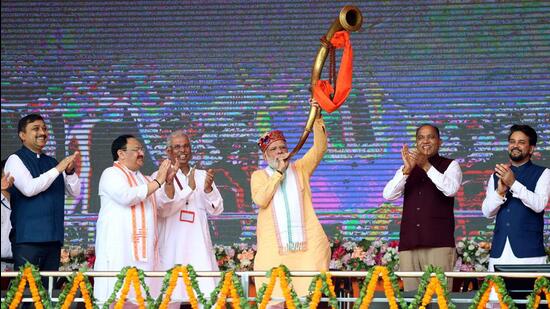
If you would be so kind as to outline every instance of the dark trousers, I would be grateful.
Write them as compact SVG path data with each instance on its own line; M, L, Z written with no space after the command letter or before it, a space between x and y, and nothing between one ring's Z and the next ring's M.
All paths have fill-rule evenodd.
M28 243L12 244L12 248L14 263L14 270L18 271L20 266L24 266L26 262L29 262L37 267L41 271L59 271L60 260L61 242L43 242L41 243ZM47 278L43 278L42 281L43 285L46 290L48 289Z

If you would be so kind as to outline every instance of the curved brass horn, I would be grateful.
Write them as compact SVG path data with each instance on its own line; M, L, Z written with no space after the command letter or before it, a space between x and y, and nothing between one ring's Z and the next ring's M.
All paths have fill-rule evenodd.
M357 31L361 28L363 20L362 14L358 8L354 6L344 6L341 10L337 19L332 24L325 35L327 41L330 41L335 33L342 30L351 31ZM310 92L320 79L321 73L329 51L326 45L321 44L320 46L312 67L310 87ZM288 158L290 158L296 154L302 147L307 139L312 129L316 115L321 111L317 108L311 106L309 113L308 119L301 137L297 144L291 152Z

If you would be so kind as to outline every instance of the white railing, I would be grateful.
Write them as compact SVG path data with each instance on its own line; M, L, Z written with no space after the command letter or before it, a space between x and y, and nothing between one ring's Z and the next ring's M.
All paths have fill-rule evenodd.
M550 279L550 272L527 273L513 272L444 272L446 278L481 278L492 275L497 275L504 278L536 278L542 276ZM241 280L244 295L249 301L253 301L255 298L249 296L250 278L257 277L265 277L266 272L254 271L246 272L234 272ZM52 303L57 303L58 298L53 297L53 288L54 278L66 277L71 275L74 272L60 271L40 271L40 277L48 277L48 294ZM335 271L330 273L332 277L352 277L363 278L369 273L366 271ZM116 277L120 272L92 271L82 273L90 277ZM425 272L393 272L398 278L408 278L421 277ZM319 274L319 272L291 271L290 273L291 277L311 277ZM358 299L354 297L336 295L338 302L342 304L353 303ZM197 277L220 277L221 272L210 272L196 271ZM155 271L144 271L145 277L158 277L163 278L166 273ZM463 303L472 303L473 299L456 298L451 297L451 301L456 304ZM12 278L17 276L20 272L1 272L0 277L5 278ZM387 298L383 297L375 297L371 302L387 303ZM514 299L515 304L523 304L527 303L527 299ZM22 302L33 302L31 297L25 297ZM540 304L549 304L542 296ZM410 302L414 299L410 297L404 297L405 301ZM75 298L74 302L83 302L83 298ZM322 301L327 301L329 298L322 298ZM432 298L432 302L437 302L436 298ZM284 299L271 298L274 300L282 300ZM3 303L6 297L1 297ZM448 287L450 293L452 287ZM450 296L456 296L457 292ZM230 302L231 298L226 299Z

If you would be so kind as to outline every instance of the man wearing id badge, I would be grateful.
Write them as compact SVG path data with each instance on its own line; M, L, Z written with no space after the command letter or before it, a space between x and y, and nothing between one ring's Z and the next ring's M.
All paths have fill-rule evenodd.
M161 259L161 270L168 270L177 264L192 265L196 271L218 271L217 261L213 253L207 215L220 215L223 211L223 199L214 182L214 174L212 170L197 169L189 163L193 156L190 138L181 130L176 130L167 139L167 153L173 164L178 164L179 168L173 181L178 199L174 204L159 210L160 223L160 232L159 247ZM170 307L179 308L179 303L189 299L183 285L177 284L172 297L172 302ZM201 291L207 295L214 289L218 279L205 277L198 279Z

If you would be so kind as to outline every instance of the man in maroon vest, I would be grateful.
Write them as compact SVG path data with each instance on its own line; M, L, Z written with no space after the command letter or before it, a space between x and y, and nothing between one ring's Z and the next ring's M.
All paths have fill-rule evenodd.
M456 257L454 234L454 197L458 191L462 180L462 174L458 161L442 157L437 153L442 143L438 128L429 124L424 124L416 129L416 149L409 150L407 145L403 146L401 153L403 164L397 171L392 180L388 182L383 191L384 198L388 200L394 200L404 196L399 247L400 271L424 271L429 264L440 267L445 271L452 271ZM419 278L404 279L404 291L409 291L418 289Z

